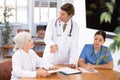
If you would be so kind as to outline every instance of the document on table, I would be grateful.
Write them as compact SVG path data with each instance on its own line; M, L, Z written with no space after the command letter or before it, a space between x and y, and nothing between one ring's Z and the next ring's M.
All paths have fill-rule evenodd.
M95 68L94 71L88 71L87 69L80 67L79 68L82 72L83 73L98 73L98 72Z
M60 72L66 75L73 74L80 74L81 72L81 71L74 69L70 68L66 67L68 68L62 68L61 67Z
M61 68L57 70L51 70L47 72L51 73L55 73L58 72L62 73L66 75L73 74L77 74L81 73L81 71L67 67L63 68Z
M56 69L58 70L49 70L48 73L56 73L60 71L60 69Z

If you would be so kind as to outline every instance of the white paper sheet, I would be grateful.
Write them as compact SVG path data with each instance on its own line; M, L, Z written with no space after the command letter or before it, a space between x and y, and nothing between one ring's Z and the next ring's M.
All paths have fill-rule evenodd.
M88 71L87 69L80 67L79 68L82 72L83 73L98 73L98 72L95 68L94 71Z
M63 68L61 68L57 70L50 70L47 72L52 73L60 72L67 75L70 74L76 74L81 73L81 71L67 67Z

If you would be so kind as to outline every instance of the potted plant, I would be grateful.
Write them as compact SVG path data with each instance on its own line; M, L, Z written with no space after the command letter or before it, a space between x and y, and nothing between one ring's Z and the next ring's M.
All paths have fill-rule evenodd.
M101 23L105 22L105 23L109 22L107 23L111 23L111 20L112 16L115 6L115 4L117 0L111 0L110 2L106 2L106 6L108 10L107 11L102 13L100 17L100 19ZM109 47L109 49L113 51L114 53L116 50L120 50L120 15L117 20L118 21L118 25L114 32L115 32L116 36L113 38L113 42ZM118 62L118 65L120 65L120 59Z
M2 34L2 42L4 45L9 43L10 34L12 30L12 26L9 21L9 18L14 15L12 13L13 8L10 4L9 6L5 6L3 10L1 6L1 11L3 11L2 15L0 16L4 16L2 18L2 22L0 22L4 25L3 26L1 30L2 30L1 36Z

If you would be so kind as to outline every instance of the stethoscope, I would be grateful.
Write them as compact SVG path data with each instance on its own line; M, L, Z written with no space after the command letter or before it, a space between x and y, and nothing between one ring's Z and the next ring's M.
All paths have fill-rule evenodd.
M71 19L71 26L68 36L71 37L72 30L73 28L73 23ZM59 26L61 26L59 18L57 18L55 22L55 27L57 27L57 23L59 20ZM57 36L61 36L62 35L57 33L57 28L56 30Z

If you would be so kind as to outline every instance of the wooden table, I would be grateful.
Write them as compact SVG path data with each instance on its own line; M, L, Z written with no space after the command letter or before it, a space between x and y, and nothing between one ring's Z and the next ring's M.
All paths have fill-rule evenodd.
M52 74L50 77L44 78L22 78L19 80L120 80L120 73L119 73L115 71L111 70L97 69L99 72L100 73L86 73L76 74L70 75L66 75L59 73Z

